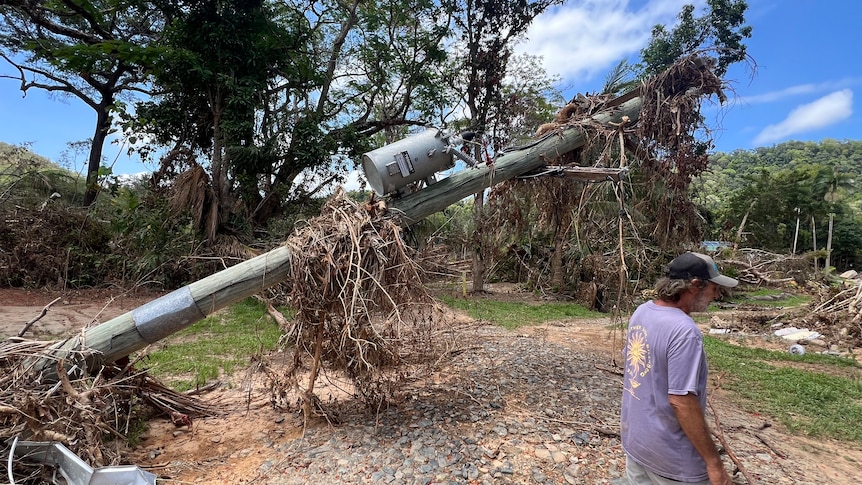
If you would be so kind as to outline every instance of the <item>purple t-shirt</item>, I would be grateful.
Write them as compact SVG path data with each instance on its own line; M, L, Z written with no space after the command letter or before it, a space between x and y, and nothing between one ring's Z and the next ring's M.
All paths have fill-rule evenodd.
M708 478L704 461L684 433L669 402L668 395L696 394L704 410L706 405L707 364L700 331L689 315L676 308L660 306L651 301L639 306L630 319L624 354L625 369L621 415L621 432L623 448L630 457L649 470L663 477L685 482L703 481Z

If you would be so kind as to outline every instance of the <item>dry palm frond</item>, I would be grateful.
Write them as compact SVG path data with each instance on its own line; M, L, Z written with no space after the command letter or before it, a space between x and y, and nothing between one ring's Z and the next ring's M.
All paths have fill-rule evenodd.
M196 226L202 229L209 239L215 241L219 215L217 198L211 183L209 175L204 168L197 164L193 164L189 169L176 176L170 191L169 202L171 210L176 214L187 210L191 215Z

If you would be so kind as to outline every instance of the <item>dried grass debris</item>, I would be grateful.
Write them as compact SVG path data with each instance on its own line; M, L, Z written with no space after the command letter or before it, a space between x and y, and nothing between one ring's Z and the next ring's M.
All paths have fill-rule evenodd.
M0 457L6 464L10 451L9 440L13 438L30 441L59 441L92 467L122 465L122 455L128 448L128 437L136 432L141 420L157 411L167 414L176 413L189 418L221 414L222 410L216 405L203 402L168 389L145 373L137 373L130 367L105 366L92 373L67 363L87 361L89 350L73 352L64 358L57 357L56 342L11 338L0 343L0 366L4 371L0 376ZM39 476L42 465L28 465L22 460L15 460L14 473L23 476ZM49 379L40 370L43 362L50 362L60 379Z
M413 250L404 243L399 221L390 215L386 216L384 202L372 199L364 203L351 200L342 190L332 196L319 215L295 231L284 244L292 249L292 280L287 282L286 303L297 312L283 339L283 344L293 352L293 363L281 372L269 369L274 401L281 405L292 405L286 400L293 390L299 393L306 419L323 409L314 391L316 379L325 371L341 373L352 381L355 395L371 408L376 409L396 399L395 385L410 365L437 359L441 348L437 339L441 313L424 286L422 270L413 258ZM307 377L307 384L301 385L299 381Z
M498 227L508 224L524 231L514 234L514 240L554 240L553 254L566 256L567 261L547 266L551 273L561 266L567 268L567 287L577 289L581 282L605 288L604 294L624 295L628 272L644 275L654 274L663 254L675 254L686 245L701 240L703 219L689 197L688 188L693 178L706 170L711 143L699 109L705 99L713 97L724 103L726 85L713 71L713 61L701 52L680 60L664 72L644 82L638 89L618 98L603 94L576 97L559 112L552 122L541 126L536 136L545 136L557 130L575 126L584 132L586 141L582 147L547 162L576 170L580 167L626 169L628 177L613 184L573 184L570 178L544 176L541 184L532 178L516 180L496 186L491 193L492 205L502 209L491 217ZM623 118L621 123L600 123L594 118L597 113L607 113L639 97L641 105L637 119ZM589 274L585 256L602 254L602 276ZM539 209L538 215L524 214L524 205L517 202L526 198ZM562 288L562 278L549 276L538 280L550 282L552 287ZM558 193L568 191L569 195L562 200ZM543 219L552 219L553 224L543 224ZM558 173L545 170L540 175Z

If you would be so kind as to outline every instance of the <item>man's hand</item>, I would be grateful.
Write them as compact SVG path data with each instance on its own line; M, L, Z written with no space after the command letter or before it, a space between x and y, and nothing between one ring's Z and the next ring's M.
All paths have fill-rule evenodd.
M717 465L711 466L707 466L707 471L709 479L712 485L734 485L729 475L723 465L720 463Z

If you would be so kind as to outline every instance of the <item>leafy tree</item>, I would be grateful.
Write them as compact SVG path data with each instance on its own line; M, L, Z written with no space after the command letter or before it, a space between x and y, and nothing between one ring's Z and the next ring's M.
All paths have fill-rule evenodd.
M256 127L259 110L264 106L269 83L279 70L291 70L291 58L286 51L307 34L300 31L287 32L273 22L274 14L261 1L195 0L188 2L169 2L162 7L170 21L162 44L167 54L154 67L154 84L159 90L153 100L139 104L136 129L154 136L161 143L182 147L190 153L207 154L210 172L204 184L196 184L197 190L211 190L199 196L207 201L198 218L211 241L238 198L245 196L246 204L255 204L259 198L257 176L273 158L270 146L256 146ZM196 160L185 158L194 167Z
M209 158L208 176L213 187L210 204L217 204L219 217L206 223L211 238L231 214L261 225L292 201L308 199L325 186L342 180L359 154L367 150L372 136L408 124L422 124L423 111L437 102L440 84L434 66L446 58L439 45L447 32L445 24L436 23L441 12L439 5L427 0L384 0L375 2L202 0L184 3L172 13L165 45L170 54L156 80L160 95L139 109L141 116L131 129L155 135L158 142L191 155L166 159L165 173L182 172L179 161L191 166L199 164L198 157Z
M494 146L507 146L513 143L525 143L533 141L537 127L553 118L560 106L565 103L565 99L557 87L559 76L549 75L541 64L542 57L526 54L512 56L501 89L501 102L493 111L491 130L493 134Z
M730 65L746 59L746 47L743 40L751 37L752 27L744 25L744 14L748 6L744 0L707 0L707 7L703 16L694 17L695 6L691 5L684 6L678 17L679 23L669 31L664 25L658 25L653 28L651 41L641 52L641 62L642 75L648 77L658 74L683 57L704 49L713 50L716 60L716 75L723 76Z
M798 249L813 247L811 221L827 221L830 213L834 213L836 222L833 237L833 253L835 266L849 267L860 262L856 257L861 249L858 234L862 234L859 211L849 203L858 192L835 164L808 164L798 159L782 171L762 166L729 163L737 166L738 174L724 173L725 186L715 185L715 200L725 201L717 205L714 211L721 233L712 236L733 240L743 219L747 221L743 229L744 237L740 242L750 246L777 252L789 252L794 244L797 217L801 221L797 244ZM828 235L825 229L817 230L817 248L824 248ZM771 150L758 150L767 161L775 161L774 154L766 156ZM760 158L756 156L748 162L755 164ZM745 154L734 152L737 157ZM715 178L711 173L706 179Z
M559 3L563 0L503 0L457 0L450 9L455 13L453 19L461 53L455 67L455 79L463 88L463 101L468 111L466 123L482 137L489 137L482 141L499 147L502 140L496 138L495 131L491 130L495 113L502 113L503 87L514 45L525 32L536 17L551 6ZM475 235L474 240L473 291L483 291L485 271L483 250L484 238L482 225L484 198L484 191L474 196ZM481 142L474 147L474 159L483 160L486 154Z
M124 110L124 104L134 92L144 92L145 73L142 68L155 60L160 52L147 48L164 24L162 18L142 0L68 0L48 1L9 0L0 4L0 56L17 71L17 75L4 75L0 77L18 80L24 93L33 88L79 98L96 112L96 122L86 169L87 187L83 202L86 207L94 202L98 193L98 179L104 143L112 126L111 114Z

